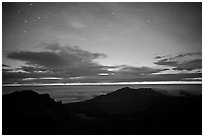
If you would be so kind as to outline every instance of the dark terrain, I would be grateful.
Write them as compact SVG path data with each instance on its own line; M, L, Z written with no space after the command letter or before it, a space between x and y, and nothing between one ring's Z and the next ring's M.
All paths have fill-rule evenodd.
M172 96L155 91L149 88L137 89L131 89L127 87L105 95L98 96L92 99L83 102L75 103L63 104L60 102L56 102L47 94L39 94L30 90L3 95L2 102L2 134L46 134L50 135L55 134L69 134L80 135L84 134L86 135L90 134L101 135L111 134L118 135L124 134L147 135L191 135L202 134L202 95L189 95L182 91L180 96Z

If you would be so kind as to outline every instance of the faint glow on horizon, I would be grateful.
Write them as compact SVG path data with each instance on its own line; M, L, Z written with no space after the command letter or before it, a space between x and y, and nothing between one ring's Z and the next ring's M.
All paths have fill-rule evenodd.
M107 68L107 70L113 72L114 71L118 71L122 69L122 67L118 67L114 68Z
M54 77L47 77L43 78L38 78L41 79L62 79L64 78Z
M36 73L46 73L51 71L47 70L45 71L33 71Z
M79 77L81 76L77 77L71 77L68 79L82 79L84 77Z
M39 78L23 78L25 79L21 79L24 80L34 80Z
M196 69L189 71L191 70L175 70L171 69L169 70L165 70L160 72L152 73L152 75L163 74L187 74L185 73L189 74L200 73L202 73L202 69Z
M182 80L202 80L202 78L185 78Z
M104 76L108 76L110 74L106 73L100 73L97 75Z
M16 73L20 73L18 72L23 73L31 73L23 70L11 70L7 72Z
M42 78L25 78L22 80L35 80L39 79L44 80L51 80L62 79L64 78L54 77L46 77Z
M133 85L140 84L144 85L153 84L202 84L202 81L153 81L155 82L151 81L147 81L149 82L121 82L107 83L109 82L103 83L56 83L42 84L38 83L30 84L5 84L1 86L63 86L61 85L66 86L81 86L79 85L83 86L84 84L84 86L88 85L86 86L99 85Z

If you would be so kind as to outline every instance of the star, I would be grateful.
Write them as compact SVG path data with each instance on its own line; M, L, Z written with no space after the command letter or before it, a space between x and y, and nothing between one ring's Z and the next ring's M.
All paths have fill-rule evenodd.
M110 14L115 15L115 12L114 11Z
M27 33L27 30L25 30L24 33Z
M23 21L26 23L29 21L25 20Z
M39 19L41 19L40 15L38 18Z
M32 6L34 4L31 3L28 5Z

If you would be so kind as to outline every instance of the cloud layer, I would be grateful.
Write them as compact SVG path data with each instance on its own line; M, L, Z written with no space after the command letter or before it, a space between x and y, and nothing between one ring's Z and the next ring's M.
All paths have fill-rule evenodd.
M120 82L155 81L166 81L197 80L201 79L202 58L200 53L190 53L180 54L176 56L157 56L156 55L154 65L155 63L156 67L140 67L124 65L116 66L107 66L97 63L97 59L102 59L108 57L102 53L92 53L88 51L80 49L76 46L60 46L57 44L45 44L42 51L38 52L29 51L11 52L7 55L7 58L15 60L19 60L25 62L25 64L19 68L13 69L4 64L3 65L3 84L14 83L61 83L84 82Z
M198 69L202 69L202 57L201 53L188 53L184 54L180 54L176 56L171 57L167 56L158 56L154 58L157 59L154 63L154 64L164 66L171 67L175 70L187 70L189 71Z

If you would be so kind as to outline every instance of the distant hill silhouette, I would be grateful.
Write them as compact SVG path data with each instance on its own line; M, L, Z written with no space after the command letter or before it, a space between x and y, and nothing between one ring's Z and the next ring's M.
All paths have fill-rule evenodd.
M75 103L63 104L60 102L56 102L47 94L39 94L33 91L29 91L16 92L9 94L3 96L3 108L2 112L3 128L3 134L73 134L77 135L84 134L94 134L98 135L107 134L121 135L119 134L154 135L161 134L165 135L184 134L182 135L195 134L202 134L202 95L196 96L187 94L183 94L183 96L171 96L157 92L150 88L134 89L126 87L114 92L99 96L86 101Z

